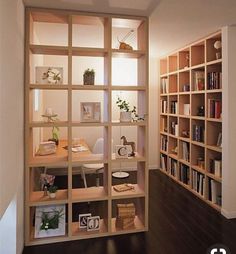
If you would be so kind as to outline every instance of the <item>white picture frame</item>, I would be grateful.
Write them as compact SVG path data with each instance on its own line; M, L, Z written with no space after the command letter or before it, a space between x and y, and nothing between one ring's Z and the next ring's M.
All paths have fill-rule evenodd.
M100 216L91 216L93 217L88 217L87 222L87 231L95 231L100 229Z
M99 102L82 102L80 103L81 117L81 122L101 122L101 103Z
M119 159L120 158L128 158L128 150L126 145L116 145L115 148L115 157Z
M36 83L39 84L63 84L63 67L52 67L36 66Z
M86 213L88 214L79 214L79 228L86 228L87 230L87 222L88 218L92 216L92 214L90 213Z
M65 222L65 214L66 212L65 205L51 205L49 206L37 206L35 212L35 232L34 237L37 238L52 237L65 235L66 231ZM47 221L43 219L45 215L50 219L51 219L60 212L60 216L58 220L58 227L53 229L54 228L50 228L50 222L48 226L49 227L48 229L42 229L42 227L45 228L46 223L44 222Z

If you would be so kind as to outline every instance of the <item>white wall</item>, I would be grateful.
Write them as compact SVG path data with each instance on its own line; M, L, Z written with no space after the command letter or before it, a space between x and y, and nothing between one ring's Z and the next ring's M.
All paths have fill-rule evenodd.
M2 0L0 3L0 67L0 124L0 138L1 142L0 151L0 224L2 233L0 237L0 253L8 254L21 253L23 246L24 229L23 216L23 210L24 206L23 199L24 188L23 181L23 130L23 123L24 119L23 110L24 103L23 99L24 89L23 81L24 77L24 8L21 0ZM13 223L9 222L9 217Z

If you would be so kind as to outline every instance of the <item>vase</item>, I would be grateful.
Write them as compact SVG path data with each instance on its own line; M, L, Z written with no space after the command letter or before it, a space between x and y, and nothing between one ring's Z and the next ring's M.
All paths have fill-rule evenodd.
M131 111L125 112L121 111L120 114L120 122L131 122L132 118L132 114L131 116L132 112Z
M56 193L49 193L49 197L52 199L56 198Z

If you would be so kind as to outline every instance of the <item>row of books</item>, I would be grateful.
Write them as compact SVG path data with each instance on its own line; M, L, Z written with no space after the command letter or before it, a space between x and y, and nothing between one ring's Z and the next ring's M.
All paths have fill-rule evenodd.
M180 176L180 181L184 183L185 184L189 184L190 180L189 171L190 173L189 168L187 165L181 164L180 167L180 174L179 178Z
M177 123L173 121L174 122L170 122L170 133L173 135L178 136L179 130L178 123Z
M168 147L168 141L167 136L165 136L161 135L161 150L166 151L167 151Z
M171 175L175 177L177 177L177 161L171 158L169 158L169 166L170 164L169 170L168 170Z
M162 78L161 81L161 93L164 94L168 93L168 79L166 78Z
M193 131L192 135L193 141L202 142L204 142L204 127L199 125L193 125Z
M221 118L222 109L222 105L221 100L212 99L208 99L208 117L211 118L217 118L217 119Z
M221 89L222 87L222 72L209 72L207 75L207 87L209 90L216 89Z
M222 176L222 160L220 159L210 159L210 173L214 174L215 176L220 177Z
M212 179L209 179L209 193L208 191L209 196L209 200L215 204L219 205L220 207L221 205L221 184L216 181Z
M205 75L204 71L200 71L202 70L198 71L194 71L193 74L193 90L196 91L200 91L205 89Z
M205 194L205 176L202 174L196 171L193 171L192 176L193 177L192 180L192 188L201 195L204 196Z
M168 105L166 100L161 100L161 113L167 113L168 111L167 105Z
M183 155L182 153L183 160L188 161L189 161L189 143L185 142L182 142L182 149Z
M177 114L178 112L178 102L176 101L171 101L170 104L170 113L173 114Z

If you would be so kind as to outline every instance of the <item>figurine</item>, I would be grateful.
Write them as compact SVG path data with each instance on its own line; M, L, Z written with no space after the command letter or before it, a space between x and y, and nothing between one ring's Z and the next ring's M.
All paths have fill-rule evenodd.
M199 106L198 109L197 115L200 116L204 116L205 115L205 111L204 106Z

